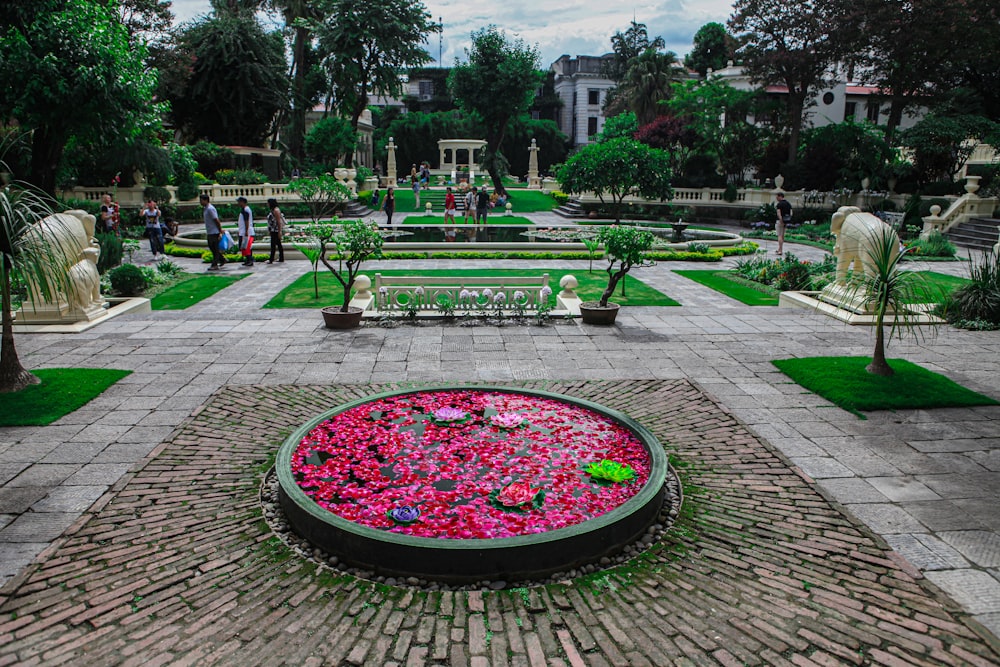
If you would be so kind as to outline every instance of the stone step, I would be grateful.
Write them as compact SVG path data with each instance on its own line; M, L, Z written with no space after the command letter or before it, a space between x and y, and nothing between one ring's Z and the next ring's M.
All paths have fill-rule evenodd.
M947 235L954 244L961 247L981 248L983 249L990 248L998 241L998 227L1000 227L1000 220L985 218L976 218L960 224L950 230Z

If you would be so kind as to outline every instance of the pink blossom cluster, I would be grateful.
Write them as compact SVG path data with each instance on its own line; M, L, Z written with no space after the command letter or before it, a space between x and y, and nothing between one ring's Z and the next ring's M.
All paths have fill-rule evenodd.
M578 524L608 512L635 495L647 481L651 460L642 443L631 431L597 412L556 399L509 392L475 390L413 392L374 400L346 410L319 424L299 443L290 465L300 488L320 506L345 519L368 527L416 536L454 539L510 537L544 532ZM541 505L512 512L490 501L490 495L512 484L545 492ZM606 459L632 466L637 476L631 484L597 484L584 470L589 463ZM419 509L419 517L410 524L394 521L390 512L403 507ZM469 416L462 422L443 422L435 417L444 407ZM517 414L527 423L519 428L510 428Z

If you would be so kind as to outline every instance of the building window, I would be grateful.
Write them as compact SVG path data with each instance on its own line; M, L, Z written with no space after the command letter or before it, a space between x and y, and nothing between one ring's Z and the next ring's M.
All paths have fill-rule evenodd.
M823 94L822 100L825 105L829 105L833 103L835 99L835 95L831 92L827 92Z
M847 102L845 105L844 121L851 121L855 119L856 115L856 110L857 102Z
M867 120L873 123L877 124L879 120L880 107L878 103L872 102L867 102Z
M598 118L592 116L588 118L588 128L587 133L588 137L592 137L598 133Z
M595 89L588 89L588 105L596 105L600 104L600 91Z

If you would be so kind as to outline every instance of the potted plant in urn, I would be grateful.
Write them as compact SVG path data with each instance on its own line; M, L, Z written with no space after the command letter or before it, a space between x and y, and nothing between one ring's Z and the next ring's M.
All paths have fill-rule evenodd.
M339 307L324 307L322 311L325 323L328 328L339 329L353 328L359 326L363 310L359 308L350 306L351 293L362 263L368 259L381 257L383 240L376 223L359 220L345 221L339 226L329 225L316 225L313 231L319 245L319 259L331 272L343 287L343 304ZM330 245L337 249L338 255L337 265L332 264L326 256Z
M601 228L596 239L603 245L608 265L606 269L609 276L608 283L599 301L584 302L580 304L581 317L584 323L613 325L620 305L609 301L617 286L632 268L653 265L646 258L646 253L653 245L654 237L651 232L633 227L625 227L614 225Z

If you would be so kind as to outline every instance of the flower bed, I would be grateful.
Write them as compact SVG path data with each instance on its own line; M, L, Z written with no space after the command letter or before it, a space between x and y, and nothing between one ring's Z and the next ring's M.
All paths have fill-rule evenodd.
M450 539L482 539L512 537L550 531L585 522L621 505L638 492L649 478L650 456L642 442L628 429L608 417L588 409L550 398L515 393L466 389L412 393L384 397L352 407L321 422L302 438L290 461L296 484L320 507L344 519L371 528L414 536ZM630 470L631 474L606 475L609 469Z

